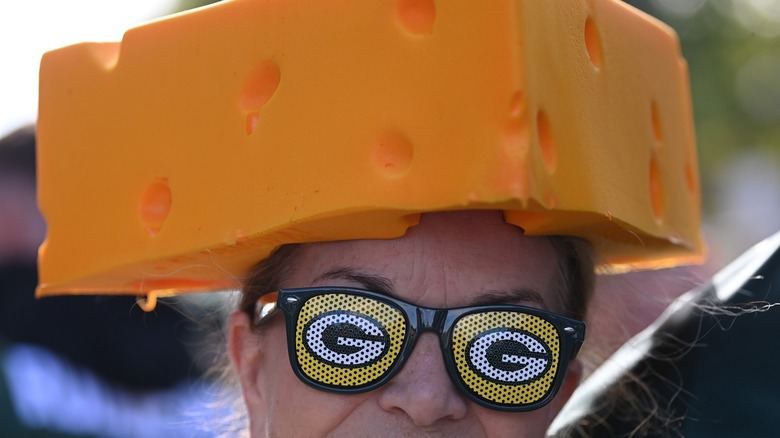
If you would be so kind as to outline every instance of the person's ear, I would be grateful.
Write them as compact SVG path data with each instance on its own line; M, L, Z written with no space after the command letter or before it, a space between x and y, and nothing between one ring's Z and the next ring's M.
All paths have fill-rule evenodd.
M260 364L262 356L262 352L258 345L257 335L253 333L252 325L248 316L245 312L237 311L230 316L228 322L228 349L233 367L238 376L242 392L248 412L253 413L252 417L264 410L263 395L258 385Z

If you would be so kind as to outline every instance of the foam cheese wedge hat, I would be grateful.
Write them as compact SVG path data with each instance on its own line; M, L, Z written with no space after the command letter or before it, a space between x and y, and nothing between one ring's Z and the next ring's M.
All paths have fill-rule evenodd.
M40 250L38 296L87 293L157 295L238 288L248 269L283 243L398 237L417 222L420 212L461 209L499 209L528 235L572 234L589 240L604 266L665 266L701 256L698 173L687 70L676 36L666 25L616 0L516 0L481 2L470 0L374 0L370 1L228 0L132 28L120 42L78 44L45 53L41 63L38 131L39 203L48 224L48 236Z

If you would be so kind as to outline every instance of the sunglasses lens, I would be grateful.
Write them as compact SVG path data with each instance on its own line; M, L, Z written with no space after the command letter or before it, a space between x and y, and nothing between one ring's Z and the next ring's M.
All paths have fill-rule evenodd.
M298 315L295 330L295 352L298 368L309 381L336 390L358 390L379 380L386 375L398 358L408 332L406 319L400 310L391 304L378 299L346 293L335 292L313 296L304 303Z
M511 311L489 311L468 314L459 319L453 328L452 341L452 353L459 376L463 384L476 397L490 404L511 408L529 406L544 400L553 389L555 377L559 371L560 355L560 340L556 328L549 322L534 315Z

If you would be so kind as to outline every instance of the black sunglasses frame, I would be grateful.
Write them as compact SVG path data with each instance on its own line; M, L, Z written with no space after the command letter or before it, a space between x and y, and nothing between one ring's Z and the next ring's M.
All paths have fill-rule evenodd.
M539 409L551 401L557 393L565 376L569 361L576 356L584 340L586 328L584 322L576 320L551 312L535 308L515 305L486 305L445 309L421 307L387 295L362 289L342 287L312 287L308 288L284 289L262 296L256 304L255 317L259 326L279 310L284 314L289 359L293 371L302 382L316 389L331 393L352 394L370 391L382 386L395 376L402 368L414 349L418 335L427 331L438 334L443 357L449 376L463 394L479 405L496 410L512 412L523 412ZM407 337L402 342L401 350L390 368L377 380L361 386L345 388L336 388L316 382L305 375L298 364L295 336L298 314L305 303L310 297L338 293L370 298L387 304L400 310L406 319ZM518 405L503 404L484 399L470 390L463 382L451 353L452 331L457 321L467 315L491 311L510 311L533 315L551 323L557 331L560 341L559 365L552 385L543 398L532 404Z

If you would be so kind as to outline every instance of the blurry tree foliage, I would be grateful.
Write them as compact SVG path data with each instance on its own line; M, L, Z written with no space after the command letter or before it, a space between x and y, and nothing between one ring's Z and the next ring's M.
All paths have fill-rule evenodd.
M182 11L199 7L218 2L220 0L177 0L176 5L175 3L174 9L178 11Z

